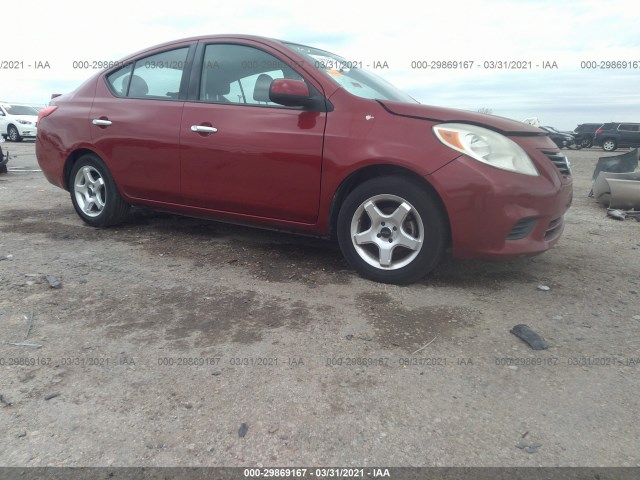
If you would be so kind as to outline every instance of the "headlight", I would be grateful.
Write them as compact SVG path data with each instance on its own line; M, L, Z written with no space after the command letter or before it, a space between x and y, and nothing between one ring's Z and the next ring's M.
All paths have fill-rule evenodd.
M32 123L31 121L21 120L17 120L18 123L25 125L31 125Z
M532 176L539 176L538 171L524 150L517 144L505 136L491 130L473 125L454 123L437 125L433 127L434 134L445 145L468 156L491 166L505 170Z

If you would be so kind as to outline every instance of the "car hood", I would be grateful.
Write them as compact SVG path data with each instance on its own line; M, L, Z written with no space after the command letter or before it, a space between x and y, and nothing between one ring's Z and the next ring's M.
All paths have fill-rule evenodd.
M534 126L510 119L502 117L462 110L385 100L379 100L379 103L391 114L428 120L437 122L460 123L466 123L485 127L505 134L525 136L542 135L546 135L546 132Z

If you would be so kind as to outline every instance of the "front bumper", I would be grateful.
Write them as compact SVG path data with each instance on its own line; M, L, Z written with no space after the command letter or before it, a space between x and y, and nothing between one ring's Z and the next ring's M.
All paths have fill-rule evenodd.
M18 123L15 123L16 126L21 137L36 137L37 133L37 126L35 125L26 125Z
M570 175L563 176L556 167L543 153L539 152L540 160L535 163L541 175L536 177L512 173L491 167L463 155L426 178L440 194L448 214L450 225L453 256L457 258L476 258L513 257L539 254L551 248L558 240L564 229L563 215L572 203L572 181Z

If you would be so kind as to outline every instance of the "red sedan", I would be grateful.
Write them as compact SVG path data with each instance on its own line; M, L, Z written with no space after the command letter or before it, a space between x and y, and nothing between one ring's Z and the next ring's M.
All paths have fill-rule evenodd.
M101 228L124 220L131 205L140 205L192 215L336 238L348 262L365 277L382 282L405 283L416 281L434 268L449 246L457 258L533 255L546 251L559 239L563 229L563 215L572 201L572 183L569 163L545 132L535 127L499 117L423 105L363 68L361 64L312 47L254 36L208 36L171 42L137 53L95 75L72 92L56 98L39 114L36 150L38 161L49 182L69 191L76 211L86 223Z

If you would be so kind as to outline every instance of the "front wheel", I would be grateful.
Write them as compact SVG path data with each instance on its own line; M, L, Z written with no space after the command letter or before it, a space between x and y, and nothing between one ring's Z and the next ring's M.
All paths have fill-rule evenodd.
M127 216L130 206L122 198L119 193L114 180L105 164L96 156L92 154L84 154L75 163L70 174L69 188L73 205L79 216L88 224L95 227L105 227L121 223Z
M583 138L580 142L581 147L584 148L591 148L592 146L592 140L589 138Z
M609 152L615 151L617 148L617 142L613 139L607 139L603 142L602 146L603 150Z
M356 187L346 198L339 211L337 229L338 240L343 254L349 263L363 276L372 280L385 283L404 284L415 282L433 270L444 254L446 235L446 222L440 208L425 188L413 180L400 176L386 176L372 179Z
M10 125L8 129L8 136L7 134L8 139L14 142L21 142L23 139L20 135L17 129L14 125Z

